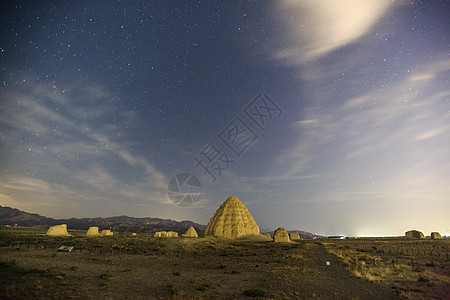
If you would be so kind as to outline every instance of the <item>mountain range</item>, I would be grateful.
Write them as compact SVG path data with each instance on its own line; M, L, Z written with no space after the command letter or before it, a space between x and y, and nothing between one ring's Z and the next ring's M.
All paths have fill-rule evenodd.
M29 227L47 227L59 224L67 224L68 230L73 229L86 230L92 226L97 226L100 230L107 229L117 232L153 233L157 231L175 231L183 234L189 227L193 226L199 234L203 234L204 230L206 226L190 221L177 221L169 219L151 218L150 217L140 218L125 216L87 218L54 219L37 214L25 212L14 208L0 206L0 225L15 225Z
M97 226L100 230L109 229L114 232L131 233L131 232L152 234L157 231L175 231L181 233L186 232L189 227L193 226L199 235L203 235L206 227L207 226L186 220L182 221L177 221L169 219L152 218L148 217L140 218L125 216L118 216L102 218L103 217L89 218L56 219L43 216L38 214L25 212L18 209L8 207L0 206L0 225L8 225L12 226L16 224L19 226L47 228L47 227L60 224L67 224L68 229L86 230L92 226ZM307 238L320 237L322 236L299 230L289 230L289 232L298 233L301 238ZM274 232L270 230L261 230L264 232Z

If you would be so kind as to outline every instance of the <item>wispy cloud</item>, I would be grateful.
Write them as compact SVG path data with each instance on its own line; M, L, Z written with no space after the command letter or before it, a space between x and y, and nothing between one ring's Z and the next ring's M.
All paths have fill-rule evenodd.
M8 173L2 173L0 187L4 203L21 203L24 208L37 205L77 207L82 210L83 206L99 210L108 202L123 206L120 202L169 204L166 193L167 178L147 158L134 155L127 147L127 136L133 129L134 113L121 110L115 104L115 95L100 86L89 84L61 84L61 87L35 82L27 76L1 91L0 123L2 130L2 157L7 158L2 163L2 169L6 169Z
M450 209L448 200L450 193L447 181L450 176L450 163L447 156L450 151L450 126L448 110L450 91L445 83L450 70L448 57L442 55L436 61L422 64L420 73L409 74L381 88L376 86L357 89L356 95L339 101L332 101L332 95L315 92L322 97L313 100L312 109L306 109L292 125L298 132L298 143L274 162L272 176L280 180L285 192L289 190L290 197L283 200L285 205L307 208L311 211L321 207L319 219L328 224L332 222L336 224L336 232L321 226L318 221L306 215L303 219L304 224L313 224L314 230L327 234L341 233L363 235L388 233L393 234L403 234L402 229L393 233L392 228L419 228L425 232L447 229L448 217L442 212ZM320 74L312 82L316 88L325 85L329 77ZM348 213L359 212L353 218L347 219ZM314 180L306 179L313 174L317 175ZM380 223L383 219L392 221ZM342 70L347 72L350 66Z

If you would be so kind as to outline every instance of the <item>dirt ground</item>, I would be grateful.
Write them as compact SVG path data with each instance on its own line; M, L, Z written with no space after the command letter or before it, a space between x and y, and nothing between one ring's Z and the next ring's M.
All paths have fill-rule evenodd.
M120 236L89 239L81 237L51 240L44 236L22 239L20 243L14 243L12 239L5 239L0 245L0 298L13 299L230 299L256 297L274 299L394 299L404 297L393 285L361 279L354 275L342 259L328 252L322 243L304 239L294 243L275 243L267 241L230 241L213 238L172 238L160 239L143 236L139 237ZM74 252L57 252L56 248L61 245L74 245ZM443 297L438 293L436 298Z

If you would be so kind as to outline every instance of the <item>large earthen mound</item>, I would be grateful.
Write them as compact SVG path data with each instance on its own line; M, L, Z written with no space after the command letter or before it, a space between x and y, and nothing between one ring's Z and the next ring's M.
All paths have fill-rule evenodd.
M260 234L259 228L251 214L242 202L236 197L229 197L218 209L209 222L205 230L205 236L212 236L233 239L239 238L246 235L256 234L256 235Z
M48 230L46 234L46 235L51 236L70 236L70 235L67 231L67 226L66 224L63 224L59 225L51 226Z

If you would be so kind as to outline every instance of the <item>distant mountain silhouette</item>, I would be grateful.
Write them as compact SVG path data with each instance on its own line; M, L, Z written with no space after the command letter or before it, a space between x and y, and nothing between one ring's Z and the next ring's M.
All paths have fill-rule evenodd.
M315 234L308 232L300 230L287 230L288 233L295 233L299 234L300 238L315 238L313 237L319 238L323 238L324 236L317 234ZM270 233L273 237L274 231L274 230L266 228L262 229L261 228L261 233Z
M324 236L300 230L288 230L288 233L295 233L299 234L300 238L315 238L313 237L319 238L324 237Z
M34 227L46 227L61 224L67 224L69 230L74 229L86 230L92 226L97 226L100 230L107 229L118 232L153 233L157 231L175 231L180 233L185 233L192 225L198 233L202 235L206 226L190 221L182 221L180 222L168 219L152 218L139 218L124 216L118 216L103 218L99 217L95 218L87 218L55 219L46 217L36 214L29 213L13 208L0 206L0 225L11 225L18 224L19 226Z
M203 235L206 225L202 225L191 221L186 220L180 222L169 219L152 218L148 217L142 218L129 217L124 215L104 218L100 217L90 218L53 219L33 213L29 213L13 208L0 206L0 225L13 225L18 224L19 226L32 227L42 227L46 228L50 226L61 224L67 224L68 230L73 229L86 230L92 226L97 226L101 230L106 229L110 229L114 232L118 232L129 233L133 232L138 233L147 233L152 234L157 231L175 231L181 234L186 232L189 227L193 226L199 235ZM323 236L299 230L289 230L288 233L298 233L301 238L323 237ZM262 229L261 232L271 232L273 235L273 230L266 230Z

